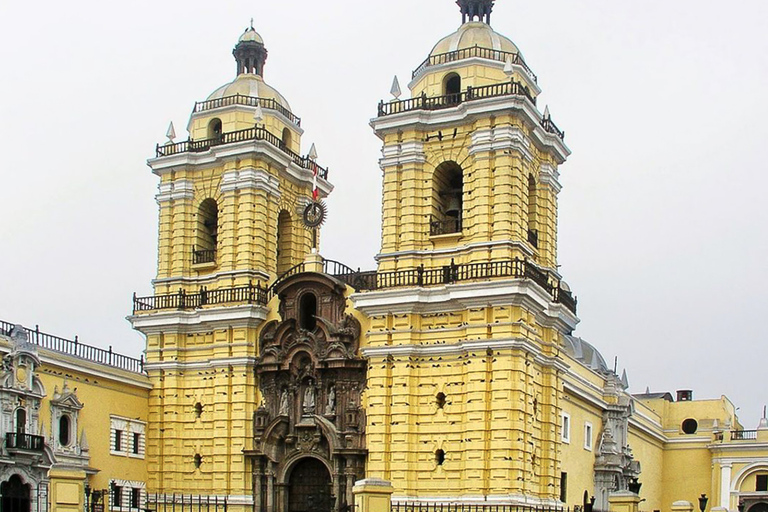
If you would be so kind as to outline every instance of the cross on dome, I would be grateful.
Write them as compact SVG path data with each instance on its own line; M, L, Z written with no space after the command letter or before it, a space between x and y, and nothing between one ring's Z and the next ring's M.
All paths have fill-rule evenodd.
M456 3L460 7L462 14L462 23L466 23L468 21L472 21L476 18L480 21L490 25L490 19L491 13L495 0L457 0Z

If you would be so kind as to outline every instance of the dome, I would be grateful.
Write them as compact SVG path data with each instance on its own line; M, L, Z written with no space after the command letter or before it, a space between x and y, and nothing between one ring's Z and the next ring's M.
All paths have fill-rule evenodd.
M239 94L245 96L273 99L281 106L290 111L291 109L286 99L276 90L265 82L261 76L250 73L242 73L233 81L219 88L209 95L207 100L212 100Z
M441 39L434 47L430 53L430 56L451 52L476 46L496 50L513 53L519 53L517 46L508 38L495 32L488 24L478 21L472 21L462 24L457 31Z
M257 33L252 26L245 30L243 34L239 38L238 42L249 42L251 41L263 44L263 40L261 36Z
M608 367L602 355L598 352L596 348L581 338L568 335L564 335L564 348L566 353L576 360L583 364L587 367L599 372L609 372Z

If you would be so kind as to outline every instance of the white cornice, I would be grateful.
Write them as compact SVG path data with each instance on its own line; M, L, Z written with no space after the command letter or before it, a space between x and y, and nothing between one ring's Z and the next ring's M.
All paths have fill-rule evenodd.
M240 159L249 154L255 153L277 165L284 170L286 179L301 185L312 186L313 180L313 172L296 164L288 155L264 140L249 140L244 142L216 145L204 152L182 152L167 156L152 158L146 161L153 173L159 176L178 169L187 169L199 166L208 167L232 160ZM318 176L317 182L320 195L325 197L335 188L328 181Z
M404 357L413 356L425 357L430 356L449 356L461 354L465 355L472 352L483 351L488 349L495 350L521 350L534 355L534 361L549 367L554 367L563 372L568 368L560 358L543 355L539 344L526 339L506 338L504 339L495 339L468 341L449 344L417 345L410 344L404 345L373 347L366 347L361 350L362 355L367 358L384 357L391 355Z
M417 250L400 251L388 253L380 253L374 257L377 262L389 259L395 259L407 257L432 256L457 256L460 254L470 254L474 252L481 252L485 253L490 248L496 249L500 248L515 249L519 250L529 257L533 257L534 253L528 245L518 241L506 240L494 241L472 243L460 246L443 249Z
M158 204L173 200L194 199L194 181L187 179L179 179L172 181L158 184L158 194L156 194L155 198Z
M421 109L382 116L371 119L370 125L381 139L387 133L415 126L423 130L431 130L443 125L450 126L462 123L467 123L477 118L486 118L491 114L513 110L521 114L532 128L531 132L533 140L542 150L551 152L558 164L563 164L571 152L559 137L546 131L540 124L541 116L535 106L525 97L513 95L508 95L479 99L463 102L454 107L437 110L425 110Z
M154 313L136 314L126 317L131 323L134 329L138 330L146 335L163 333L170 330L174 332L197 332L201 330L224 329L231 327L257 327L266 319L269 309L263 306L251 304L226 307L215 307L185 311L172 310L168 311L159 311Z
M536 314L536 319L542 326L557 328L560 332L571 333L579 321L575 314L560 304L554 303L548 293L532 281L524 279L505 279L494 281L482 281L421 288L412 287L353 293L349 298L357 309L369 316L379 316L387 314L411 314L448 312L490 306L520 305Z
M559 178L559 174L558 170L548 163L545 163L540 166L539 173L539 180L541 183L549 186L556 195L561 191L562 187L558 180Z
M409 142L398 143L384 146L381 151L383 156L379 161L381 169L398 165L403 165L411 163L416 163L420 164L426 162L426 156L424 153L424 143L417 141L407 141Z
M530 151L530 141L518 127L507 125L475 130L472 134L472 141L469 147L469 154L474 155L477 153L494 151L513 150L520 152L523 156L529 162L533 160L533 156Z
M226 271L194 277L186 276L181 276L162 278L157 278L152 280L152 285L174 283L194 283L205 284L214 282L220 278L225 277L248 277L254 279L260 279L266 281L271 279L270 275L266 272L254 270L237 270L235 271Z
M256 357L238 357L234 358L213 358L201 361L187 362L172 361L153 363L145 363L145 368L148 372L162 370L166 371L171 370L197 370L211 368L217 368L233 366L242 367L254 367L256 363Z
M281 196L278 178L272 175L264 169L248 168L241 168L243 169L228 171L223 173L221 183L221 192L228 192L238 190L251 189L262 190L278 198Z
M442 73L470 66L479 65L496 68L503 71L505 67L506 63L500 61L478 57L467 58L429 66L415 76L407 86L411 90L428 74L435 72ZM522 65L513 63L513 69L516 74L515 78L522 78L525 85L531 89L533 96L538 96L542 92L539 86L528 73L528 72Z

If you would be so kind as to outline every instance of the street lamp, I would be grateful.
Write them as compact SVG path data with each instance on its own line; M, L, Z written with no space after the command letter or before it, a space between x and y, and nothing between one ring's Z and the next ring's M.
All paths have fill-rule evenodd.
M708 501L706 494L701 494L701 495L698 500L699 502L699 507L701 512L704 512L706 508Z
M628 484L628 490L633 493L638 495L643 484L639 482L638 478L633 478Z

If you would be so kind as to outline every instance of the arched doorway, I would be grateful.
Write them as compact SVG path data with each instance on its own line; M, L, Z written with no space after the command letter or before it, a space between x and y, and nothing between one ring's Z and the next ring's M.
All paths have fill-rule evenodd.
M330 512L332 508L332 483L331 476L327 468L320 460L313 458L306 458L299 461L291 472L289 482L288 512Z
M760 503L756 503L748 508L746 512L768 512L768 503L762 502L758 502Z
M14 475L0 485L0 490L1 510L4 512L30 512L30 486L24 484L18 475Z

